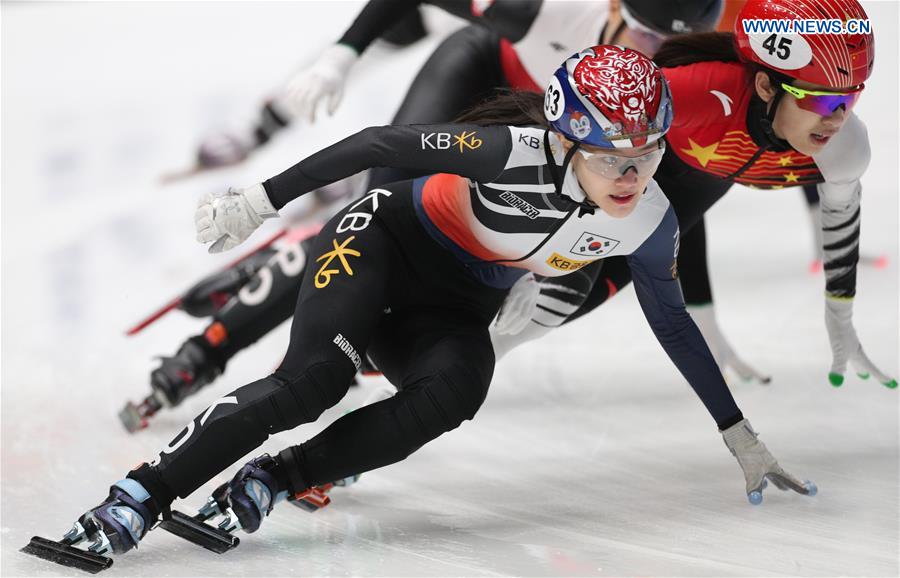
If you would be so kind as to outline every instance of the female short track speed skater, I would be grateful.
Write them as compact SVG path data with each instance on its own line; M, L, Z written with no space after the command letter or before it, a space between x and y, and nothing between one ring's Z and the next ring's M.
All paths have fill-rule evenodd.
M275 503L314 486L395 463L474 415L486 396L495 360L488 329L510 285L529 271L556 277L610 255L628 255L642 308L658 340L707 408L744 473L748 498L758 504L766 481L810 496L816 487L785 472L759 440L734 401L699 331L684 309L675 266L678 241L677 220L664 194L651 178L665 148L663 137L673 121L669 90L658 68L639 52L614 46L598 46L569 57L551 79L545 96L516 93L472 112L472 123L371 127L315 154L261 184L204 199L195 216L198 240L220 251L240 244L267 218L301 194L371 166L393 165L413 170L446 172L376 188L335 216L318 235L299 296L288 354L275 373L222 397L188 424L151 464L142 464L113 486L103 503L82 515L70 540L93 539L93 551L121 553L135 547L177 496L185 497L274 434L312 421L342 398L366 353L400 390L395 396L344 415L306 443L250 461L216 496L218 509L235 514L230 525L254 532Z
M828 378L834 386L842 385L848 361L863 379L871 375L891 389L898 383L867 359L852 323L860 229L861 179L871 156L865 126L851 111L874 67L874 34L814 35L747 35L741 23L750 19L868 18L857 0L748 0L739 14L733 34L715 33L682 36L666 41L654 58L670 83L677 115L666 137L668 147L655 177L672 203L683 234L679 259L684 297L721 366L735 366L743 375L763 377L738 360L716 326L706 266L703 214L737 182L762 189L812 183L818 186L822 212L822 236L826 284L825 317L833 358ZM525 328L516 335L499 335L496 340L498 356L524 341L535 338L560 323L563 316L574 319L595 308L627 283L631 275L624 259L611 258L582 270L598 277L588 299L582 303L561 285L581 282L574 276L546 281L539 297L533 284L516 287L529 296L517 297L525 322L511 325Z
M540 0L503 0L472 4L455 0L444 0L433 3L474 23L445 38L418 73L391 124L449 122L498 90L517 89L543 93L542 87L558 65L561 56L594 44L619 44L651 55L667 36L714 29L722 12L723 0L684 0L663 3L647 0L572 2L544 2ZM256 261L269 282L243 275L254 298L240 299L236 285L229 294L204 292L206 297L229 300L223 307L199 307L214 316L206 331L187 340L150 375L152 394L139 404L129 403L119 415L130 432L142 428L159 408L175 406L223 373L230 358L291 317L302 275L289 266L287 274L281 262L295 263L306 255L304 247L297 242L286 245L266 263ZM371 0L336 44L328 48L311 67L297 75L261 112L259 125L244 134L217 135L204 143L198 156L202 164L227 165L241 161L254 149L262 146L291 119L313 121L317 109L327 101L330 112L337 106L354 63L372 42L413 17L420 0ZM376 167L368 173L371 186L411 178L423 173L395 167ZM217 281L237 278L235 270L246 271L246 262L214 279L204 279L184 297L195 299L206 289L221 286ZM316 206L345 201L331 193L339 188L334 186L315 191ZM365 186L344 186L356 197ZM589 283L583 275L581 293L588 291Z
M812 183L800 187L807 209L808 221L811 229L812 255L809 262L808 271L813 274L821 273L823 268L821 224L818 188L816 184ZM732 32L738 15L746 0L728 0L716 30L724 32ZM859 264L871 266L877 269L885 269L889 263L886 255L875 255L867 254L860 252ZM732 355L731 365L738 375L745 378L750 378L760 374L748 367L739 367L746 364ZM700 257L706 258L700 251L694 251ZM691 307L688 302L689 312Z

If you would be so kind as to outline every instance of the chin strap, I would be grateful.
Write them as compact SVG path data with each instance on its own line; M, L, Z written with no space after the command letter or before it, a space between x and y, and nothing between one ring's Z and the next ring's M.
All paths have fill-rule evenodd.
M557 166L551 150L549 139L550 130L546 130L544 136L544 149L547 162L555 188L555 194L580 207L579 212L579 217L585 214L593 214L597 207L591 200L581 201L577 201L566 195L562 192L563 186L563 182L566 170L574 155L580 147L581 142L573 141L573 145L566 154L563 161L562 167Z
M759 122L762 133L767 142L769 149L775 152L783 152L793 149L788 141L780 138L775 134L773 125L779 104L786 93L780 86L782 82L789 82L791 79L789 77L773 73L769 71L767 73L775 88L775 94L769 103L766 111L763 115Z
M775 134L773 124L779 103L784 95L784 91L779 89L769 104L768 112L760 121L760 126L765 137L769 142L769 149L776 152L781 152L789 150L792 148L787 140L780 138Z

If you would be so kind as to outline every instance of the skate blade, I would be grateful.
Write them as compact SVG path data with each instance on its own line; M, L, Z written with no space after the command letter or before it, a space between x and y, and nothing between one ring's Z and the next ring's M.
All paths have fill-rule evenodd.
M241 541L238 537L225 531L212 526L178 511L173 510L171 519L165 520L160 523L161 528L175 535L213 552L221 554L238 546Z
M183 181L201 173L207 172L210 169L197 165L195 165L188 168L169 172L160 176L159 181L161 185L165 185L177 183Z
M128 402L126 406L118 413L118 416L123 425L129 433L135 433L146 428L148 424L146 419L141 416L136 405L132 402Z
M74 568L94 574L98 573L112 566L114 562L111 558L87 551L59 542L40 537L35 535L27 546L21 548L21 552L68 567Z

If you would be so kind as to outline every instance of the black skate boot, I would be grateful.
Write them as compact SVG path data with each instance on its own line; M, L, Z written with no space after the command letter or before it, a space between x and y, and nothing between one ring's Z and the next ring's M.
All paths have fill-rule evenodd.
M160 524L161 528L177 536L216 553L221 554L239 545L240 539L233 533L242 529L249 533L256 531L277 502L284 500L288 495L278 462L266 454L246 463L229 482L218 487L193 517L176 510L171 511L171 517ZM224 519L214 526L211 519L225 515Z
M213 381L223 372L225 364L213 345L207 340L206 336L195 336L185 341L174 357L162 357L161 366L151 373L151 385L157 398L167 407L176 407L186 398Z
M76 524L80 524L85 530L88 539L95 540L89 549L100 554L113 553L120 554L138 546L139 542L158 519L144 503L151 499L149 493L138 481L126 478L111 486L109 495L103 503L82 515Z
M263 518L271 511L275 504L285 500L308 512L315 512L329 505L331 500L328 494L334 487L344 487L354 484L361 478L358 474L317 486L309 486L301 479L296 446L285 449L274 458L266 454L248 462L229 483L218 487L200 513L216 515L230 511L229 516L238 522L225 520L219 527L226 530L241 529L251 533L258 528Z
M226 362L215 346L211 344L208 335L218 327L223 331L220 324L214 322L203 336L195 336L186 341L173 357L161 357L162 364L151 373L151 387L154 392L138 405L130 402L118 415L129 432L135 432L147 427L148 419L164 407L174 407L180 404L183 400L214 380L224 371Z
M212 316L226 305L253 277L276 253L275 249L268 247L244 257L224 270L210 275L202 279L190 288L182 296L177 307L193 317L205 317Z
M294 448L287 448L275 457L265 454L246 463L229 482L218 487L193 517L177 511L172 511L172 518L160 524L163 529L217 553L222 553L238 545L238 537L231 535L239 529L250 533L257 531L263 520L279 502L286 501L309 512L320 510L330 503L329 491L336 486L347 486L356 482L360 476L350 476L337 481L319 486L309 487L300 476ZM220 516L225 517L214 527L212 519Z
M226 518L219 525L220 529L231 532L241 529L249 533L258 530L264 517L271 512L275 504L287 498L286 482L276 460L265 454L246 463L229 482L217 488L200 513L225 514Z

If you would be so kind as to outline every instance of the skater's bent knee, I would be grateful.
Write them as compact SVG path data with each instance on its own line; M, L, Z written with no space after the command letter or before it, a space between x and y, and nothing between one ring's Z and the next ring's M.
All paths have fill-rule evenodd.
M301 424L315 421L324 411L337 404L346 394L352 381L354 374L353 369L348 369L347 364L331 361L325 361L313 365L298 375L289 376L281 369L271 376L282 385L270 397L272 409L283 423L283 429L289 429Z
M468 371L454 371L452 368L438 373L426 380L405 388L409 395L409 407L411 420L425 437L431 439L445 432L453 430L466 420L471 420L481 406L487 394L488 381L478 378Z

